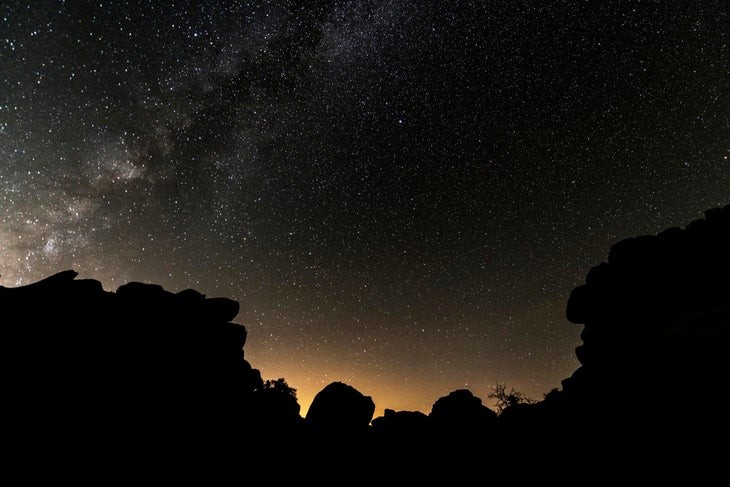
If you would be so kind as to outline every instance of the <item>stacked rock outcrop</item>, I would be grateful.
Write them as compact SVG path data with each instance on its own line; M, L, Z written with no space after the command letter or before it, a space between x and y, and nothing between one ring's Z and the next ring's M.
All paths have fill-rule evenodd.
M193 290L171 293L156 285L131 283L122 286L115 292L106 292L97 280L76 280L76 271L65 271L30 285L14 288L0 287L0 381L2 422L5 435L26 441L73 438L90 441L103 440L152 440L156 438L189 437L233 431L245 421L248 397L263 386L260 375L244 358L243 349L246 339L246 328L232 322L239 310L238 302L223 298L208 298Z
M563 382L563 389L584 421L652 428L674 427L701 428L730 424L730 356L727 352L730 335L730 206L707 211L704 219L692 222L683 229L672 228L653 236L643 236L618 242L610 250L607 261L591 269L584 284L572 291L566 313L569 320L584 325L581 337L584 343L575 350L581 366L571 377Z

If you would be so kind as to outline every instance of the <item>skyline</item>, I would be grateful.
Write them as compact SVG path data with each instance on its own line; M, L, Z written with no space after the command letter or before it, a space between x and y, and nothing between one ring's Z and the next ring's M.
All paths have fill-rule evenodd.
M298 392L303 414L314 395L331 381L344 381L375 400L377 417L384 408L428 411L437 398L466 387L484 400L497 380L538 399L576 370L580 328L564 319L568 295L618 240L688 224L709 208L726 205L730 196L727 7L717 0L680 5L607 1L599 6L576 2L456 2L446 5L375 1L306 2L176 2L176 7L136 1L93 3L45 2L41 6L5 1L0 12L0 108L0 285L17 286L69 268L112 289L129 281L152 282L175 292L186 288L239 301L242 309L235 321L247 327L246 359L268 379L285 378Z

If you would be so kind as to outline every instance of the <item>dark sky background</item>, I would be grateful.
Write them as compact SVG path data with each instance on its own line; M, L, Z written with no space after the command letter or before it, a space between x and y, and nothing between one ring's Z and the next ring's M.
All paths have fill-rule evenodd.
M304 414L314 394L334 379L346 382L375 399L378 416L384 408L429 411L435 399L464 386L484 399L498 380L539 399L577 367L574 351L582 327L568 323L563 313L570 292L618 239L687 224L709 208L730 203L730 75L727 43L730 23L727 1L399 1L387 0L246 2L68 1L0 1L0 284L15 287L70 267L112 289L128 281L154 282L174 291L192 287L208 295L230 297L242 303L237 321L249 329L246 357L267 378L283 377L297 390Z

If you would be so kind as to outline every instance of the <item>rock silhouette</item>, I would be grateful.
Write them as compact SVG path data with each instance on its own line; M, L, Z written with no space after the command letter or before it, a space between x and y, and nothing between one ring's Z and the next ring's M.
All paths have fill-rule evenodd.
M433 480L434 473L459 470L467 480L484 458L503 459L506 452L519 451L524 458L551 458L557 462L569 454L573 460L607 462L609 458L594 455L600 445L622 442L622 462L628 455L662 447L664 453L681 451L686 434L723 438L730 426L730 358L726 352L730 330L730 206L706 211L706 218L653 235L624 240L611 247L606 261L593 268L569 297L566 315L571 322L583 324L582 345L575 350L581 366L542 402L509 406L498 416L468 390L456 390L434 402L430 413L386 409L383 417L372 419L375 408L372 398L341 382L332 382L316 395L305 418L300 417L296 396L283 379L265 382L245 359L246 328L234 323L240 304L227 298L209 298L192 289L172 294L160 286L133 282L107 293L96 280L77 280L75 271L64 271L24 287L0 289L0 430L7 445L121 444L129 450L145 447L152 452L198 450L217 444L257 446L258 456L238 448L233 464L259 465L264 459L300 463L302 473L325 470L332 459L358 473L366 467L363 451L381 452L380 463L367 465L375 481L380 468L410 472L404 479ZM692 446L708 445L703 438Z
M375 405L371 397L364 395L351 386L340 382L332 382L315 396L308 411L305 419L315 430L330 434L342 435L363 433L367 431L375 410Z
M0 386L3 392L2 410L5 435L21 441L50 440L61 441L71 437L81 441L167 440L171 437L226 436L243 427L251 397L262 387L261 375L243 358L246 328L230 322L238 312L238 302L221 298L210 299L190 289L173 295L156 285L132 283L121 286L116 293L106 292L97 280L75 280L75 271L65 271L33 284L17 288L0 287Z
M576 355L582 365L562 386L573 407L574 416L585 424L603 424L610 428L623 427L656 430L670 425L674 429L689 430L727 428L730 424L730 361L727 350L730 328L730 206L705 212L706 218L692 222L684 229L672 228L653 236L643 236L624 240L611 247L607 261L591 269L584 284L571 293L566 312L568 320L585 325L581 335L583 344L576 349ZM613 408L617 396L635 398L627 408Z
M482 404L482 400L474 395L468 390L460 389L452 392L446 396L439 398L434 404L429 416L436 431L441 435L454 436L466 439L472 436L479 436L489 432L496 425L497 417L496 413Z
M426 414L419 411L397 411L390 409L384 409L384 416L375 418L372 422L373 431L377 434L388 435L392 441L411 441L409 440L421 441L430 436L431 422Z

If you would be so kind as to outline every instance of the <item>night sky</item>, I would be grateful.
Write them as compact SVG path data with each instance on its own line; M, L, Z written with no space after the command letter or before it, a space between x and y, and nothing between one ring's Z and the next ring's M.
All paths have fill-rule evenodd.
M15 287L70 268L112 290L129 281L155 282L174 292L187 288L240 301L238 321L249 329L245 358L267 378L284 377L297 391L304 415L314 394L337 379L374 398L379 416L384 408L430 411L433 401L455 389L468 388L485 400L497 380L538 399L579 366L573 354L582 327L567 322L564 315L568 295L619 239L685 225L709 208L730 203L730 61L727 56L730 21L727 1L407 1L388 0L243 2L223 1L0 1L0 284Z

